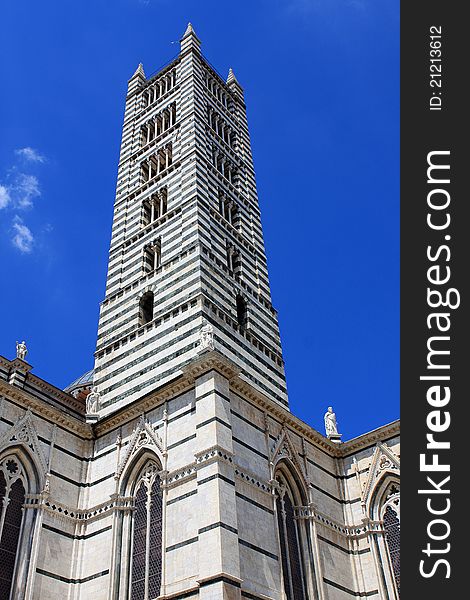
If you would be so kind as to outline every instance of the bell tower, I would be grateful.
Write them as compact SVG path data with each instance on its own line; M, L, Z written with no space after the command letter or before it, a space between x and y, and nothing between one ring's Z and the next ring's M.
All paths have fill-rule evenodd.
M207 347L214 348L239 367L243 378L269 398L287 407L286 387L277 315L272 304L243 90L231 68L225 81L201 54L199 40L190 23L182 39L179 56L156 74L147 78L141 63L128 83L105 296L101 304L95 360L94 383L101 397L101 414L105 415L149 393L180 375L182 369Z

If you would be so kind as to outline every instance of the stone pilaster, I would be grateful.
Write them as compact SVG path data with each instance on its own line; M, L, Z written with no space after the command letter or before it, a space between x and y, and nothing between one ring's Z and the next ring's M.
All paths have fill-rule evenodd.
M213 370L196 380L196 436L198 450L196 454L199 515L198 543L199 551L199 579L201 600L214 597L231 599L240 598L240 572L237 516L233 460L233 448L228 379Z

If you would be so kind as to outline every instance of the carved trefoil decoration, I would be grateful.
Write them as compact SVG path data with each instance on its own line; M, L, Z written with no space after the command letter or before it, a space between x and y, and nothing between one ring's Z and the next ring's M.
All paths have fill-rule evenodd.
M165 454L162 440L154 430L144 416L142 416L139 421L137 426L133 433L125 454L121 462L116 471L115 479L119 479L121 476L126 466L135 454L144 447L151 448L161 459Z
M400 461L398 456L388 447L385 444L379 443L376 446L369 469L369 473L362 492L362 506L367 506L373 493L375 486L384 473L396 471L398 477L399 476L400 466Z
M0 454L6 449L16 445L24 447L28 453L36 459L42 475L44 476L47 471L47 462L42 451L32 419L32 413L28 410L20 420L8 431L0 438Z
M288 460L293 464L306 485L308 486L308 478L302 460L301 460L289 433L289 432L284 426L274 443L271 449L271 461L272 473L274 473L275 467L281 460Z

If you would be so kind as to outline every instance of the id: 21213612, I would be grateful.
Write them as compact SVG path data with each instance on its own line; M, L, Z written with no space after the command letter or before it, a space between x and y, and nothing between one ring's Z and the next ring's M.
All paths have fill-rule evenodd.
M429 101L429 110L442 110L442 47L441 36L442 30L441 26L436 26L434 25L430 27L429 34L429 55L430 61L429 65L430 77L429 84L432 90L432 94Z

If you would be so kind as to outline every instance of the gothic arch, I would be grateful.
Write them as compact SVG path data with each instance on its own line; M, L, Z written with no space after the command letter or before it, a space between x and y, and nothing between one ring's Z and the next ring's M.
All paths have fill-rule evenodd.
M307 484L305 480L303 472L299 469L295 462L289 457L285 457L275 462L275 480L288 488L290 494L296 506L304 506L308 504Z
M272 450L271 459L272 475L275 480L276 471L281 471L285 473L286 477L293 480L299 492L303 492L301 495L299 504L308 504L308 496L307 492L309 484L304 467L289 433L287 429L283 428L273 445Z
M276 496L275 502L279 553L279 562L281 569L281 583L282 597L286 600L307 600L309 596L313 597L312 590L314 573L310 540L306 521L296 518L296 507L308 505L308 495L302 472L290 457L285 456L276 461L274 473Z
M147 427L155 434L148 423L143 423L143 427L137 429L132 438L128 452L123 462L118 484L120 496L132 499L133 512L117 515L116 520L114 575L114 591L113 598L121 600L145 600L159 596L162 578L163 552L163 502L161 486L163 452L150 436Z
M378 533L372 533L371 540L379 580L389 592L390 600L397 600L400 596L400 485L399 472L394 468L383 468L376 475L375 483L371 488L365 507L366 513L369 519L378 526Z
M161 470L164 463L165 451L163 446L163 442L147 420L142 416L133 432L126 451L116 471L115 478L118 482L118 484L121 494L127 495L127 483L132 477L141 462L145 460L146 454L149 458L154 457L159 465Z
M376 504L377 506L377 495L389 478L399 481L400 471L400 461L398 456L386 445L382 443L378 443L375 448L372 458L367 479L362 492L362 503L365 513L370 519L374 520L377 515Z
M396 487L399 491L400 485L399 473L390 469L386 469L380 473L374 486L367 506L367 514L371 520L379 521L382 520L383 507L387 501L387 497L391 492L391 488Z
M37 522L37 511L31 509L25 510L24 506L28 503L28 496L40 493L40 477L33 452L27 450L22 441L0 451L0 553L2 557L2 577L0 581L0 597L20 599L25 598L24 582L30 580L33 541L35 534Z
M0 440L0 457L7 453L13 452L17 454L19 460L23 460L23 464L28 473L29 480L32 484L34 480L37 492L27 492L30 493L39 493L39 486L43 487L45 483L47 472L47 462L42 451L31 416L29 409L16 424L4 433Z

